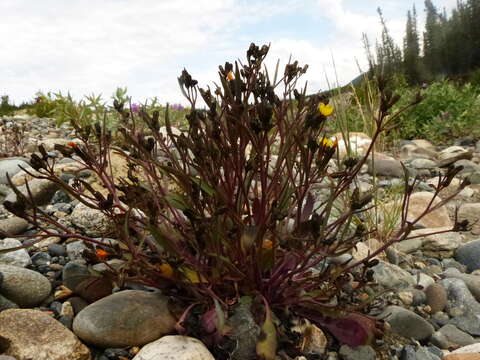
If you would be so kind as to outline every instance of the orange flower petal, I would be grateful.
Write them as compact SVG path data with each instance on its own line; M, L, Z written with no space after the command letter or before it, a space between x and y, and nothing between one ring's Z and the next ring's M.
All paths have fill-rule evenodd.
M173 269L170 264L166 263L164 263L159 266L160 272L160 276L161 276L168 279L172 279L173 277Z
M96 254L97 258L104 259L108 257L109 255L110 254L106 251L102 249L96 249Z

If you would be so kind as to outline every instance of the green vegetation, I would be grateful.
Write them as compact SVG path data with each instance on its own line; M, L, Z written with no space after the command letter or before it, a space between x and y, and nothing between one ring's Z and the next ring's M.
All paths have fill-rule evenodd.
M251 44L244 62L219 66L219 86L212 90L200 86L185 69L179 78L180 87L190 106L186 113L186 129L182 132L174 129L170 120L171 109L167 106L164 116L166 131L161 128L159 111L114 100L113 106L118 117L116 129L105 127L105 122L85 123L78 113L71 113L71 120L82 142L55 146L66 157L75 159L100 180L103 193L96 190L80 176L68 184L54 171L55 159L50 159L44 148L31 155L30 165L38 172L30 176L53 181L78 201L106 217L113 226L113 237L119 241L119 245L109 245L65 227L16 189L17 202L4 202L5 208L34 225L41 232L33 236L38 241L51 236L82 239L90 244L89 259L101 262L110 257L124 260L123 265L103 272L104 279L121 287L125 281L141 282L158 288L173 299L179 313L178 332L202 339L212 350L217 358L229 358L222 351L228 348L229 330L225 323L243 297L250 298L252 305L251 312L262 329L256 348L257 358L274 360L278 345L290 328L290 321L297 317L305 318L330 332L339 342L355 346L371 343L383 333L382 322L366 315L370 302L377 296L372 288L374 257L393 244L406 239L422 217L452 198L447 197L434 206L432 202L418 218L407 222L404 216L394 231L385 228L382 246L359 260L339 260L372 235L362 220L372 206L373 194L361 192L357 186L358 174L375 147L371 145L363 157L345 159L335 171L330 168L338 143L327 138L327 127L335 120L329 99L320 95L306 96L307 89L295 90L307 68L293 61L270 75L262 65L270 47ZM372 136L374 144L405 109L393 110L400 97L389 90L386 79L380 77L372 80L372 92L378 94L377 112L369 120L375 122ZM122 177L111 172L111 158L115 154L127 163L128 173ZM417 183L406 180L400 210L403 215ZM434 197L449 184L460 169L451 167L440 179ZM124 137L122 150L111 142L118 136ZM198 97L203 99L207 109L197 109ZM326 192L318 193L317 186L327 184ZM368 300L359 296L360 292L371 294ZM407 106L414 106L420 99L414 98Z
M55 118L58 125L65 123L69 123L73 120L82 126L91 125L98 122L106 124L107 128L114 130L118 125L115 107L107 105L107 103L101 96L92 94L87 96L77 102L70 94L64 95L60 92L46 94L38 92L34 104L29 108L29 113L38 117L48 117ZM113 102L127 104L130 106L133 113L137 113L142 109L149 111L158 111L163 114L166 107L159 104L158 99L154 98L146 101L141 105L134 103L127 93L127 88L118 88L111 98ZM172 105L171 120L173 124L181 127L187 111L184 107L178 104ZM164 118L160 123L165 124Z

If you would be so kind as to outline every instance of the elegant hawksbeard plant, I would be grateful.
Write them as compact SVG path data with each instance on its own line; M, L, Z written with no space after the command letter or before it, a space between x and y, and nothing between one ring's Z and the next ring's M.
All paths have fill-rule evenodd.
M364 157L334 162L338 144L325 130L334 117L334 109L327 98L318 95L306 96L306 86L299 90L299 79L308 69L295 62L287 64L283 72L268 73L263 63L270 47L251 44L245 62L227 63L219 68L219 82L213 89L200 87L185 69L178 79L181 90L189 104L188 130L181 132L171 126L168 106L165 115L165 127L161 126L158 112L149 113L145 108L137 109L119 102L113 103L120 119L123 148L112 146L114 135L99 124L83 126L71 119L83 143L56 147L64 156L75 159L99 178L105 190L104 194L97 191L85 180L78 176L72 183L66 183L54 172L54 164L43 148L31 157L31 165L37 172L31 176L52 180L80 202L103 213L111 222L118 245L109 245L69 229L47 214L28 197L17 190L17 202L4 204L7 209L30 222L39 230L37 242L48 236L83 239L91 245L90 259L108 264L108 258L124 259L124 264L103 274L120 287L127 281L139 282L158 288L173 299L180 311L177 330L181 333L200 337L215 352L230 338L229 316L244 296L252 299L252 312L261 328L256 350L258 358L274 360L277 349L287 334L288 322L296 318L305 318L327 331L340 342L353 346L373 343L383 332L383 323L367 315L372 298L365 299L358 295L373 284L373 267L379 262L374 258L389 246L407 238L417 222L425 215L443 205L450 197L429 206L415 221L407 221L408 200L417 182L407 177L401 217L397 230L380 248L361 259L337 261L371 235L362 223L362 214L371 208L372 194L363 194L356 186L356 177L367 160L380 133L386 130L404 109L389 113L399 98L388 90L384 80L378 79L380 102L372 144ZM111 171L111 152L121 155L128 163L128 175L119 179ZM434 197L449 184L459 169L451 168L440 179ZM316 192L319 184L328 189L328 194ZM408 107L415 105L421 98L416 98ZM341 202L340 213L333 213ZM200 97L205 105L199 106Z

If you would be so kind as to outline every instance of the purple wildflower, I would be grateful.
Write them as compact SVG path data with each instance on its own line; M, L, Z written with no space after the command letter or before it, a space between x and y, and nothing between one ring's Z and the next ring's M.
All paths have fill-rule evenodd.
M184 106L180 104L172 104L171 107L172 110L176 110L179 111L184 109Z
M139 105L134 103L135 104L131 104L131 109L132 113L138 113L140 111L140 107Z

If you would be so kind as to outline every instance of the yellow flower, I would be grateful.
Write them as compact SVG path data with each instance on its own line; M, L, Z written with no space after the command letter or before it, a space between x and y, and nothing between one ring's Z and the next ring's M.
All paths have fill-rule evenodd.
M232 71L228 72L228 73L226 77L228 80L234 80L234 75Z
M318 109L321 114L325 116L329 116L333 113L334 109L333 105L325 104L322 102L320 102L319 106L318 104Z
M336 146L338 142L335 138L335 140L330 139L326 137L323 137L320 142L320 145L331 148Z

